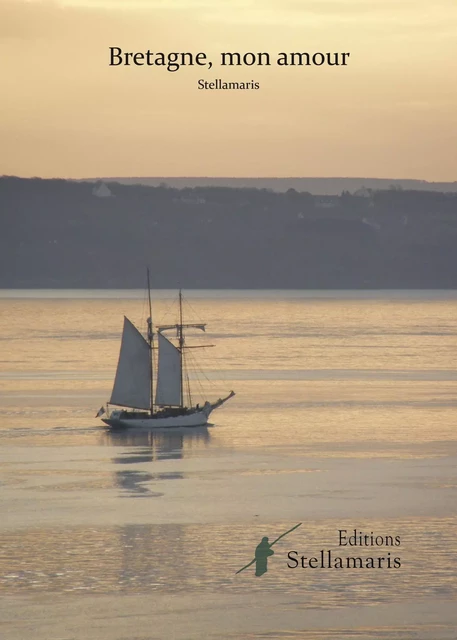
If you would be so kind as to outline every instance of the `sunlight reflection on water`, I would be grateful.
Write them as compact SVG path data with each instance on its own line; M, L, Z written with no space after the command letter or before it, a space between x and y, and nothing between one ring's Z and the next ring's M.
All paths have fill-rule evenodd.
M238 575L234 573L252 557L256 545L264 534L275 536L291 527L289 522L245 525L127 525L111 528L70 528L54 531L51 537L47 528L0 534L0 589L9 593L27 593L35 591L72 591L83 589L96 593L139 593L160 590L175 592L194 590L234 593L277 591L285 594L305 596L308 607L342 607L354 603L365 604L414 599L416 595L456 597L455 565L457 561L456 518L359 520L356 529L367 534L400 536L401 546L389 547L364 546L338 547L338 529L347 529L347 536L352 534L353 524L331 521L310 521L276 547L275 555L269 561L269 571L260 580L253 575L253 568ZM292 550L309 558L319 556L320 549L331 550L333 557L385 557L388 552L401 559L401 568L287 568L287 553Z

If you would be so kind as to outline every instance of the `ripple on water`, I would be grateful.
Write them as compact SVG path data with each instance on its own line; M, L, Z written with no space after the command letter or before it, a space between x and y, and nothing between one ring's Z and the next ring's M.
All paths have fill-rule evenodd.
M124 593L211 591L231 593L279 592L302 597L306 594L305 608L349 607L355 602L361 605L413 600L420 596L455 598L457 594L455 571L457 559L456 518L413 518L408 520L390 519L356 523L358 530L367 533L400 536L400 547L338 547L338 528L347 528L350 533L354 525L331 521L304 522L302 526L277 546L268 571L261 579L254 577L252 568L235 576L236 571L252 558L255 547L264 535L275 537L291 527L289 522L246 525L126 525L121 527L91 528L40 529L2 533L0 537L0 591L6 593L59 592ZM401 558L401 569L333 569L287 568L287 552L293 550L306 557L318 556L321 549L331 549L333 556L384 557L388 551Z

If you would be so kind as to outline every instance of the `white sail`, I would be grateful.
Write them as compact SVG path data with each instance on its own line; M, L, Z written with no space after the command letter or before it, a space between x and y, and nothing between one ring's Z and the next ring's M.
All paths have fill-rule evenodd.
M181 405L181 353L172 343L159 332L158 337L159 354L156 393L155 403L162 406L167 405Z
M150 348L147 342L136 328L125 316L121 347L114 385L109 404L112 404L141 409L150 409L151 385Z

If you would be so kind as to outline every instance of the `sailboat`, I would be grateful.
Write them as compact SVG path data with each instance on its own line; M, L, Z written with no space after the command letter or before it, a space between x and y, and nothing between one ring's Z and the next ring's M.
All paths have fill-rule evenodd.
M185 403L184 392L184 381L189 382L184 370L184 358L185 350L196 346L187 347L185 339L185 330L192 328L205 331L206 324L183 324L183 302L181 290L179 292L179 322L171 325L157 326L154 331L152 321L151 298L148 271L148 289L149 311L147 340L128 318L124 317L123 331L118 364L111 396L106 408L102 406L96 417L106 414L102 421L110 427L155 428L197 427L206 425L211 413L236 394L232 390L225 398L220 398L215 402L206 401L202 406L192 403L189 384L189 399ZM171 330L176 331L177 346L163 334ZM158 350L158 361L157 376L153 376L154 350ZM110 406L121 407L113 410Z

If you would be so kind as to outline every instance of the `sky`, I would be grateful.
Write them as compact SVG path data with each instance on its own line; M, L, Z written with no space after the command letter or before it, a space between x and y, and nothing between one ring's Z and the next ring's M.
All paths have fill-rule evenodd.
M0 0L0 75L2 83L0 106L0 175L77 178L107 176L179 176L290 177L294 176L412 178L439 181L457 181L457 2L451 0ZM173 73L156 66L109 67L109 46L132 52L205 52L213 64L212 69L184 67ZM283 67L275 64L279 52L351 52L347 67ZM220 67L220 52L270 52L271 67ZM260 90L198 90L198 81L259 82Z

